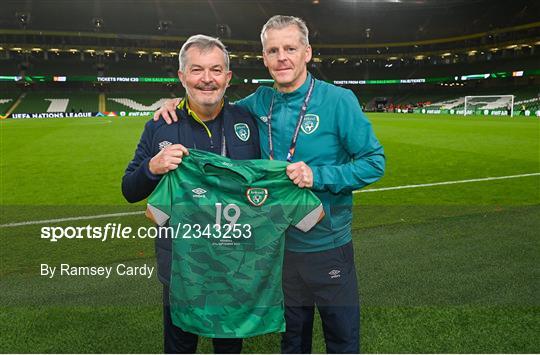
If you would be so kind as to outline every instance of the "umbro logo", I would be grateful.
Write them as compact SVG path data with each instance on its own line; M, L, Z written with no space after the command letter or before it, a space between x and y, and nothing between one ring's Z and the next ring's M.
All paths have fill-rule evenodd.
M342 271L338 270L334 269L335 270L331 270L328 274L329 274L331 279L338 278L341 276L340 273Z
M173 144L172 143L168 141L163 141L159 143L159 149L162 150L168 146Z
M197 198L201 198L206 197L205 194L207 191L202 188L196 188L191 191L194 193L193 197Z

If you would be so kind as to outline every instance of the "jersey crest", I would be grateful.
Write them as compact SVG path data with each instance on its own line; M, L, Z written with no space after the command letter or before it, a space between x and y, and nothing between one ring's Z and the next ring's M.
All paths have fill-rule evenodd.
M241 140L245 142L250 138L250 130L248 125L244 123L238 123L234 125L234 130L237 137Z
M267 199L268 197L268 190L264 188L249 188L246 192L246 196L248 200L252 205L257 207L262 206Z
M302 131L306 134L311 134L316 131L319 125L319 116L314 114L306 114L303 120L301 127Z

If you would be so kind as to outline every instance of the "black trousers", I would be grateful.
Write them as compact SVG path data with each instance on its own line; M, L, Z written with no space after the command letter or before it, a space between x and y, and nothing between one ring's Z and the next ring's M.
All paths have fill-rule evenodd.
M281 348L282 353L311 353L314 310L316 305L322 321L327 353L359 353L360 347L359 331L360 327L360 308L352 242L343 246L321 252L307 253L285 251L283 271L283 286L285 301L286 332L282 335Z
M198 335L184 331L180 328L174 325L171 318L169 298L169 288L167 285L163 285L163 318L164 340L164 353L196 353L198 340ZM212 340L215 353L222 353L226 354L231 353L240 353L242 349L243 339L233 338L213 338Z

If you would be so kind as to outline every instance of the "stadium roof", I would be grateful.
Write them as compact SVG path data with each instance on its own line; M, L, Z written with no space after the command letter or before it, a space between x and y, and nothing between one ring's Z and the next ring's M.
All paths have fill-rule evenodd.
M97 31L111 33L130 34L187 36L198 33L203 33L227 38L256 41L261 27L270 16L277 14L286 14L299 16L306 20L310 29L312 43L373 43L408 41L415 41L464 35L528 23L540 20L540 2L532 0L497 1L475 0L284 0L277 1L269 0L244 1L240 0L86 0L82 1L64 0L3 0L0 16L0 29L16 29L70 31Z

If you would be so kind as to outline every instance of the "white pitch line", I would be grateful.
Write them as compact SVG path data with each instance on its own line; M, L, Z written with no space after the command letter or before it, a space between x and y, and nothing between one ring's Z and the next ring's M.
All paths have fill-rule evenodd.
M373 189L358 190L353 193L362 193L383 191L405 189L446 185L458 184L476 182L517 178L535 176L540 176L540 171L539 173L535 173L515 175L483 178L463 180L441 182L422 184L397 186ZM130 212L107 214L87 216L71 217L47 220L29 221L5 224L0 225L0 228L42 224L56 223L69 221L86 220L114 217L118 217L142 214L145 212L143 211L137 211L135 212Z
M355 191L352 193L362 193L383 191L392 190L406 189L423 187L427 187L445 185L459 184L466 183L487 181L517 178L535 176L539 176L540 173L532 173L528 174L524 174L506 176L482 178L463 180L451 181L431 183L423 184L409 185L399 186L380 188L360 190Z
M44 224L63 222L69 221L86 220L114 217L118 217L134 215L143 214L145 211L138 211L134 212L129 212L108 214L85 216L74 217L70 217L55 219L45 220L29 221L13 223L5 224L0 225L0 228L9 227L13 227L29 225Z

